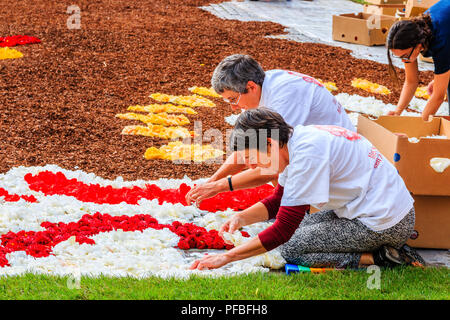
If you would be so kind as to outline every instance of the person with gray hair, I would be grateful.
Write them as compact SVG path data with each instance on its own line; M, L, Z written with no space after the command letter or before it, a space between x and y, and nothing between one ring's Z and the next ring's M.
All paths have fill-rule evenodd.
M255 237L225 253L207 256L192 263L191 269L211 269L218 268L228 263L264 253L280 246L283 258L289 263L313 267L359 268L374 264L384 267L424 264L423 259L405 244L414 230L415 218L413 200L403 181L392 164L366 139L357 133L341 127L331 125L289 126L278 113L265 108L245 111L238 119L230 139L232 148L244 158L262 168L271 168L279 173L279 182L273 195L232 216L221 226L219 234L226 232L232 233L248 225L275 218L275 222ZM318 213L309 214L310 205L320 209Z
M290 126L316 124L341 126L352 131L356 130L344 109L329 91L317 80L307 75L292 71L280 70L272 70L264 71L258 62L248 55L234 54L223 59L216 68L211 79L212 86L217 93L221 94L225 102L229 103L233 109L251 109L266 107L280 114ZM260 168L245 170L246 166L243 159L238 159L237 154L233 153L207 182L192 189L187 195L186 199L188 203L194 202L199 203L203 200L225 191L255 187L272 181L276 184L277 174L266 172L262 175Z

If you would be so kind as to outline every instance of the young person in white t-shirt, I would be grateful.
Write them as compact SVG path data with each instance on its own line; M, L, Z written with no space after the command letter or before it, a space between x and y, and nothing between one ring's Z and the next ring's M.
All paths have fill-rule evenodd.
M265 72L256 60L247 55L235 54L224 59L215 69L211 82L213 87L233 109L253 109L261 107L266 107L280 114L290 126L315 124L320 125L334 125L343 127L352 131L356 131L344 109L329 91L317 80L309 76L297 72L281 70L270 70ZM234 190L258 186L277 179L277 175L261 175L258 168L243 171L246 167L242 159L237 159L237 154L233 153L210 179L204 184L192 189L187 198L188 202L200 202L221 192L229 191L229 180L233 180Z
M280 115L266 108L247 111L239 116L231 138L231 144L247 161L267 170L276 170L279 174L279 182L273 195L245 210L234 214L221 228L220 232L233 232L247 225L274 218L276 222L249 241L223 254L208 256L195 262L190 268L218 268L230 262L257 255L281 246L281 254L288 263L314 267L357 268L373 264L389 267L417 262L424 263L405 244L413 231L415 220L413 200L403 181L392 164L364 137L345 128L325 125L297 126L293 128L286 123ZM309 205L317 207L321 212L309 214Z

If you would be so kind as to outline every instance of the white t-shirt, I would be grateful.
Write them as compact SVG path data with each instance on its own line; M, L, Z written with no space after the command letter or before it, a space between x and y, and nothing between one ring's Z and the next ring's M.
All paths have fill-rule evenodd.
M369 228L375 231L381 231L393 226L406 216L413 206L413 200L402 179L393 165L364 137L341 127L320 125L295 127L293 135L288 142L289 164L279 176L279 184L284 187L284 192L281 202L281 206L293 206L310 204L321 210L333 210L339 218L358 219Z
M259 107L266 107L280 114L285 120L289 124L294 127L298 125L309 125L313 124L322 125L335 125L343 127L353 131L356 131L345 111L345 110L335 98L322 84L312 77L291 71L279 70L270 70L265 72L265 78L263 84Z

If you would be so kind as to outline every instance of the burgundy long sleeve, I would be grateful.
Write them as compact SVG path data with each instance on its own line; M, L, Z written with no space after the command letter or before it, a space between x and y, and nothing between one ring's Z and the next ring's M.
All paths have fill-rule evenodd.
M283 186L277 185L272 195L266 198L261 201L267 208L269 215L269 219L277 218L274 224L265 230L258 234L259 239L266 250L269 251L288 241L294 233L303 219L306 212L310 209L310 205L294 206L280 206L284 190Z
M305 214L310 207L309 205L304 205L300 206L280 206L280 207L276 216L276 221L270 227L263 231L258 234L258 236L264 248L269 251L288 241L292 236L296 230L303 219Z
M278 212L283 194L285 188L278 184L273 193L269 196L262 200L260 201L264 204L268 211L269 216L268 220L273 219L275 218Z

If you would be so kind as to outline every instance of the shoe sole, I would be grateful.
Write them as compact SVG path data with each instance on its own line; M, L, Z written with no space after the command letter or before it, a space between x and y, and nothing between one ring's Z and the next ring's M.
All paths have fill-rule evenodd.
M392 247L387 246L383 246L384 253L387 259L392 263L398 265L404 265L405 263L405 261L403 261L402 257L399 251L396 249Z

